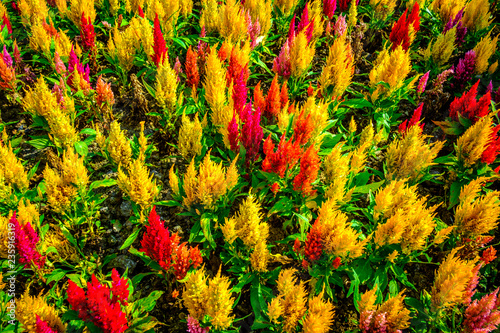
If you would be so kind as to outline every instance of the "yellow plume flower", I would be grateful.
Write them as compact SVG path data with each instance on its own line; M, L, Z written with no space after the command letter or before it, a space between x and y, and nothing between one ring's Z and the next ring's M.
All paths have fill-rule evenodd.
M489 9L490 5L488 0L470 0L465 7L462 21L465 26L470 30L474 30L476 31L487 28L492 22L490 19L491 13L490 15Z
M38 315L42 321L48 322L49 326L60 332L66 332L66 328L59 317L57 310L52 306L48 305L41 295L34 297L29 295L29 289L28 288L21 298L16 300L16 318L22 325L26 332L36 332L36 316Z
M228 278L229 277L221 276L221 267L216 276L210 280L207 293L208 297L206 304L206 314L211 317L210 321L213 327L217 330L223 330L228 328L232 323L234 316L231 316L234 300L231 296L232 292L230 286L230 282Z
M460 10L466 6L466 0L435 0L431 3L430 8L431 10L439 14L443 22L448 22L450 18L453 19Z
M263 241L266 242L269 232L269 227L267 223L262 221L261 206L255 199L253 196L248 196L245 201L243 201L239 207L238 212L234 218L238 236L241 238L246 246L252 247Z
M446 34L440 34L432 46L431 52L430 53L434 62L439 66L442 66L446 64L450 58L455 48L456 32L456 26L445 33Z
M475 73L480 74L484 73L488 68L489 64L489 60L493 54L495 54L499 36L491 38L491 30L487 35L483 37L473 50L474 50L476 55L475 66Z
M206 308L209 295L208 290L207 279L204 268L202 268L188 274L185 280L185 285L182 296L183 302L189 313L192 317L198 320L202 320L206 312Z
M20 200L17 210L17 219L19 223L23 226L29 223L35 228L39 225L39 214L38 210L35 205L31 203L29 199Z
M324 134L324 129L327 127L329 118L328 108L329 104L322 100L316 101L315 96L309 96L306 101L302 107L295 109L294 126L299 116L302 111L304 112L303 117L307 117L310 116L309 122L312 124L313 130L311 134L311 138L308 140L312 144L321 144ZM283 112L288 112L285 108Z
M466 288L473 275L473 269L477 260L466 261L456 256L458 249L454 248L451 252L440 265L436 273L434 282L431 293L431 302L433 310L436 311L443 308L451 307L462 302Z
M376 17L380 19L384 20L390 15L394 12L395 7L397 1L393 0L370 0L370 6L374 9Z
M46 57L50 57L50 50L51 42L52 38L51 38L43 27L40 21L36 21L31 27L30 46L35 51L41 50Z
M405 217L405 213L401 210L397 210L395 214L388 219L386 223L378 224L374 236L374 243L377 247L381 247L381 246L400 243L403 233L408 225L408 221Z
M103 152L107 152L111 158L114 163L118 165L128 166L130 162L132 154L132 151L129 140L126 137L124 131L121 130L120 125L117 121L113 121L110 126L109 137L104 140L97 140L100 147ZM97 131L99 137L100 132Z
M273 4L271 0L247 0L243 5L245 9L249 11L253 22L259 22L260 28L260 36L266 36L271 28L271 23Z
M384 50L378 56L373 69L369 72L370 85L377 88L372 94L372 100L376 100L380 94L385 94L389 95L396 90L402 87L403 83L411 69L411 65L409 53L404 51L401 45L393 51ZM389 90L377 83L381 81L388 83L390 87Z
M200 26L205 27L207 31L212 31L217 29L219 25L218 2L217 0L201 0L202 10L200 20Z
M491 114L479 119L479 120L465 131L459 138L457 141L456 148L458 160L464 163L465 167L469 167L473 165L481 159L482 155L488 144L490 139L490 135L492 128L492 123Z
M9 227L9 219L5 217L1 216L0 217L0 258L8 258L9 250Z
M164 21L166 15L162 0L152 0L147 2L147 9L145 13L145 17L150 21L154 21L155 19L156 14L158 14L159 19L160 23Z
M200 154L202 149L202 145L201 143L203 131L201 124L199 120L198 114L195 115L194 121L190 121L188 116L183 113L182 120L182 124L179 131L179 149L180 153L183 157L187 159L192 156L196 156Z
M329 87L333 86L331 95L335 98L340 98L350 84L354 73L354 59L350 43L343 36L335 40L330 48L328 57L318 82L319 82L323 96L328 96Z
M21 162L17 158L14 153L10 143L6 146L0 139L0 172L2 176L2 183L6 184L10 187L12 185L16 186L19 190L23 191L27 189L29 185L29 181L27 177L27 174Z
M376 304L377 298L376 293L378 286L375 284L373 289L367 291L361 295L360 299L357 303L358 307L360 313L367 311L371 311L376 309Z
M58 227L56 230L52 230L47 233L44 238L42 244L41 248L41 252L44 253L50 248L48 247L54 247L58 253L50 252L46 255L53 261L58 261L62 260L66 261L69 260L73 262L79 262L79 256L76 250L62 233Z
M348 27L352 27L356 26L357 22L357 16L358 14L356 1L351 1L348 14Z
M279 323L279 318L283 315L284 311L283 305L281 303L282 297L278 296L278 297L273 298L271 302L269 303L268 304L268 316L271 323Z
M224 225L220 226L220 228L223 234L224 240L226 243L231 244L235 241L238 236L237 231L236 223L236 219L234 218L226 218L225 221Z
M267 244L265 240L259 240L254 249L250 257L250 261L251 263L252 269L258 272L267 272L267 267L270 256L270 253L268 249Z
M116 26L111 33L108 43L108 53L114 60L119 62L120 67L125 73L129 72L133 65L135 54L135 50L134 46L137 38L134 30L129 27L123 31L119 31Z
M321 237L325 252L335 257L347 258L348 257L352 259L359 257L363 254L366 241L359 241L358 239L361 234L351 227L346 214L336 209L337 203L330 199L323 203L320 209L318 216L317 221L321 227Z
M94 22L96 17L95 5L94 0L70 0L70 9L68 13L68 16L75 25L80 28L82 13L85 13L85 18L90 18L90 22Z
M193 0L181 0L179 6L180 4L180 8L181 14L185 17L186 17L192 13L193 7Z
M397 257L399 253L397 250L394 250L392 253L387 256L387 260L394 264Z
M306 71L311 64L314 57L315 52L315 48L313 43L308 43L305 31L301 31L293 39L291 43L290 52L291 72L291 76L297 78L302 76Z
M169 170L169 185L175 195L180 195L179 184L179 179L175 173L174 170L174 163Z
M404 136L393 141L389 145L387 149L386 159L387 171L387 179L407 179L411 182L418 181L425 173L427 169L434 164L433 161L444 145L444 141L440 141L430 144L426 144L425 139L430 136L423 135L421 128L417 125L410 127L407 131Z
M167 60L159 65L158 70L156 81L156 90L155 97L158 103L161 108L167 108L171 114L175 114L175 110L177 98L176 96L177 88L177 76L175 70L172 69Z
M283 309L284 310L282 315L284 319L283 327L283 331L288 333L291 332L295 332L298 321L302 318L306 311L306 294L303 281L297 284L294 275L297 271L294 269L282 269L279 274L277 282L277 285L279 293L278 297L281 297L280 302Z
M226 87L226 72L218 56L216 47L212 47L210 52L206 59L206 77L204 85L205 91L205 97L212 110L212 117L213 123L217 126L224 125L223 121L222 112L226 99L225 93ZM231 111L231 117L232 115L232 109Z
M407 329L410 325L410 310L405 308L404 303L405 296L403 295L404 291L401 291L398 295L389 298L389 299L379 306L377 312L380 313L386 313L386 317L388 329L388 331L393 332L400 330Z
M346 193L346 186L349 180L349 169L350 155L342 155L342 147L344 143L340 141L325 158L323 165L324 165L324 172L325 182L327 185L326 195L332 202L343 203L349 201L351 193Z
M297 0L274 0L274 4L285 17L287 17L298 4L301 1Z
M198 182L197 173L194 162L194 157L193 157L184 176L183 184L183 188L185 195L183 202L184 206L189 207L197 202L197 194Z
M457 232L465 237L474 238L478 236L484 235L495 229L498 225L498 218L500 215L500 201L499 199L500 191L491 191L479 197L483 182L484 183L488 178L479 178L472 181L467 185L462 188L459 197L460 203L457 208L455 214L455 224Z
M56 6L58 9L59 13L61 17L61 18L65 18L67 15L68 10L67 7L67 1L65 0L55 0Z
M497 69L498 67L498 63L499 65L498 59L497 61L490 65L488 69L488 74L493 75Z
M330 331L330 328L333 322L334 310L334 306L328 301L323 301L324 290L318 295L309 300L308 307L308 311L303 323L303 333L326 333Z
M89 179L87 169L84 164L84 158L79 156L72 148L68 149L64 152L63 159L61 165L61 173L64 180L66 184L71 184L79 188L87 186Z
M220 6L218 12L217 29L221 37L222 37L231 43L236 43L241 41L245 39L247 35L247 26L244 12L239 2L237 2L234 0L228 0Z
M28 25L33 24L37 22L45 21L48 16L49 18L49 13L46 1L36 0L21 0L18 4L19 9L21 13L21 17L23 25Z
M448 238L450 233L452 232L455 227L456 226L449 226L437 232L434 238L433 243L436 245L438 245L442 243Z
M324 24L323 15L324 17L323 8L323 0L314 0L309 2L308 1L309 13L309 19L313 25L312 37L311 42L315 44L318 39L323 35L324 29Z
M417 190L417 186L407 186L404 179L391 182L386 186L377 192L375 196L374 218L377 219L381 217L384 218L389 218L395 214L398 209L402 209L407 207L408 203L416 202L418 198Z
M147 209L153 202L159 191L156 185L156 180L153 180L153 175L149 176L149 171L143 161L138 159L131 162L128 167L128 176L123 172L121 167L119 165L117 183L120 189L134 202L140 206L142 210Z

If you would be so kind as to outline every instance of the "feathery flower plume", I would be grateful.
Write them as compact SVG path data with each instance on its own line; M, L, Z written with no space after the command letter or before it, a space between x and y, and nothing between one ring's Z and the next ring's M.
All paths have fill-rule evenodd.
M394 25L392 29L390 34L389 39L392 43L392 48L393 52L399 45L402 45L403 50L407 51L414 39L417 32L419 31L420 26L419 5L416 1L409 15L407 15L408 9L406 9L399 19Z
M480 98L478 102L476 99L478 86L479 84L479 79L471 88L468 92L464 92L460 98L455 98L450 107L450 111L449 115L452 120L458 121L460 116L468 119L475 123L488 114L491 96L488 92Z
M234 152L239 152L240 135L239 130L238 121L236 118L236 114L237 113L233 112L233 117L231 121L228 126L228 138L230 145L230 149Z
M472 304L469 305L465 312L465 319L463 323L464 331L466 333L487 333L496 329L500 323L500 313L498 295L499 288L491 293L484 296L479 300L475 300Z
M101 109L107 107L110 111L115 102L114 97L114 95L111 88L111 83L105 83L102 79L102 75L100 75L97 81L96 87L95 92L96 90L96 102L97 104Z
M27 288L24 294L20 298L15 300L16 308L16 318L22 325L26 332L39 332L37 329L38 326L45 329L51 329L48 331L42 331L40 332L61 333L66 332L66 327L61 320L57 311L54 306L49 306L44 299L45 297L41 295L34 297L29 295L29 288Z
M247 100L248 94L248 89L246 85L245 72L245 68L241 70L240 74L233 78L233 85L232 92L233 104L235 112L241 117L244 108Z
M347 26L346 19L345 15L341 14L342 15L339 15L335 23L334 29L335 33L336 36L340 37L345 36L345 35L347 31Z
M450 58L456 46L455 44L457 28L455 27L444 33L439 35L434 43L429 42L427 49L423 53L425 61L429 60L432 56L432 60L439 66L442 66L446 64Z
M190 333L209 333L210 328L208 327L202 328L199 323L197 319L196 319L190 315L189 314L187 320L188 330L186 330Z
M467 32L467 27L463 25L462 20L463 15L464 11L465 8L462 8L456 15L453 19L451 16L449 20L447 23L444 28L443 33L444 34L450 30L455 27L456 29L456 41L455 39L456 45L460 47L463 43Z
M476 31L487 28L493 21L489 19L491 15L490 10L490 5L489 1L485 0L470 0L465 7L463 18L463 23L468 29L472 29Z
M283 134L276 150L274 152L275 146L269 134L268 138L265 141L263 147L264 153L266 157L262 163L263 171L276 173L282 178L284 177L286 172L294 167L302 154L302 150L298 142L292 142L292 138L285 142L285 135Z
M417 94L421 94L425 91L429 76L430 71L428 71L421 77L417 86Z
M490 135L490 139L487 146L482 155L481 160L483 163L490 164L494 162L499 154L500 154L500 135L498 134L500 130L500 125L497 125L491 130Z
M337 6L337 0L323 0L323 11L324 15L328 17L331 21L332 20Z
M422 113L423 103L421 103L414 111L414 112L410 120L406 120L399 125L398 128L398 132L404 135L408 130L411 127L416 125L420 127L422 131L425 124L421 123L420 122Z
M5 89L3 90L10 89L14 89L15 87L15 83L16 77L15 70L12 66L8 66L3 57L0 57L0 88Z
M41 320L39 315L37 313L36 316L36 333L59 333L56 329L52 329L50 326L50 324L46 321Z
M453 89L463 90L468 83L474 73L476 59L476 55L474 50L470 50L465 54L464 58L460 59L457 66L456 66L454 79L456 83L452 83L451 86Z
M124 131L120 129L120 125L117 121L111 122L108 138L104 138L104 137L97 128L96 131L97 133L96 140L102 152L107 153L113 162L117 165L128 166L131 159L132 153L132 149L128 139L127 138Z
M322 237L321 228L321 224L317 221L313 225L309 232L308 231L307 237L305 243L305 255L309 260L314 261L318 260L321 256L323 247L321 241Z
M316 149L314 145L311 145L304 153L301 157L300 164L300 171L297 175L293 180L294 190L302 192L303 196L308 196L312 195L317 191L312 189L312 183L316 180L318 173L320 165L320 159L318 155L319 149Z
M328 301L323 301L324 290L318 295L309 300L308 307L308 311L303 323L303 333L326 333L330 331L330 328L333 322L334 310L333 312L334 306Z
M261 112L258 108L252 111L252 104L248 103L242 111L241 114L241 120L243 124L241 131L241 142L245 148L246 152L246 159L247 165L250 161L254 161L257 159L263 137L263 130L260 124L261 118Z
M206 66L205 70L206 76L203 86L205 89L205 97L212 110L212 120L215 125L223 126L227 126L227 124L230 120L230 118L225 121L223 115L223 108L226 101L225 91L226 83L226 71L222 63L218 57L216 48L215 47L211 49L206 61Z
M63 62L58 53L59 52L55 52L54 59L55 68L57 73L59 74L63 74L65 75L67 70L66 67Z
M484 264L485 265L489 264L490 263L498 257L496 256L497 252L496 249L492 246L490 246L490 247L483 251L482 255L480 259Z
M305 31L301 31L292 39L290 47L290 60L291 76L297 78L302 76L310 65L313 59L315 52L315 47L314 43L309 43L309 38Z
M489 60L496 51L497 46L499 37L498 35L491 39L491 30L486 36L482 37L480 41L474 48L475 54L476 54L475 71L476 74L482 74L488 69L489 65Z
M153 45L154 53L152 56L153 61L157 67L166 60L168 61L168 51L165 40L163 34L161 30L158 14L157 13L154 22L154 47Z
M183 113L182 120L182 124L179 131L179 136L178 141L179 151L185 159L189 159L190 157L200 155L202 148L201 140L202 140L203 129L199 120L198 114L195 114L194 121L190 121L188 116Z
M4 27L7 27L7 30L9 34L12 34L13 32L11 23L8 17L6 11L3 16L2 26L0 27L0 31L3 30Z
M16 250L20 257L19 262L25 264L25 268L29 267L32 264L36 265L38 268L42 268L45 263L45 256L42 257L36 248L36 246L39 241L39 237L29 222L21 226L19 222L16 217L15 211L9 222L14 224L15 236L15 242Z
M492 132L492 120L490 115L488 115L480 119L465 131L459 138L456 145L457 158L464 163L465 167L469 167L475 164L481 158L487 147L490 140L490 136Z
M451 252L440 265L436 273L431 295L431 305L434 312L442 308L446 308L451 307L463 301L465 291L467 286L473 275L473 271L475 264L475 260L469 261L463 260L457 256L458 249L454 248Z
M119 187L130 199L141 207L141 209L145 209L151 205L159 191L156 185L156 180L153 180L153 175L149 176L149 171L143 160L138 159L131 162L128 166L128 176L123 172L121 166L118 167L118 174L117 183Z
M95 39L96 35L95 32L94 27L90 18L90 17L86 18L84 13L83 11L81 17L80 32L80 36L82 43L84 51L93 50L95 49Z
M363 294L358 302L359 311L360 311L359 327L363 333L376 332L400 332L404 329L408 328L410 324L410 311L404 307L404 302L405 296L403 295L403 291L397 295L388 299L383 303L379 305L375 305L376 299L375 292L377 288L375 285L375 288Z
M11 56L7 50L6 45L4 45L3 50L2 57L7 67L13 67L13 61Z
M282 47L278 56L274 59L273 64L273 69L272 67L273 72L283 77L287 78L291 76L291 55L290 51L292 42L288 38Z
M128 327L126 313L122 311L120 304L126 304L129 294L127 282L124 280L120 281L116 280L118 274L114 268L114 277L111 289L105 284L101 284L94 275L92 275L91 282L87 283L87 291L85 291L69 279L69 286L67 291L68 299L72 309L78 312L79 317L85 321L89 321L101 329L106 333L123 333ZM114 296L111 298L111 292Z
M478 196L481 190L482 184L487 179L483 178L479 178L472 181L461 189L459 199L460 202L455 213L455 219L456 231L465 237L472 238L488 234L491 230L495 229L498 224L497 220L500 214L500 204L497 200L500 193L499 191L491 191L482 196Z
M28 188L29 184L28 176L21 162L14 153L11 143L3 142L0 139L0 173L3 179L2 183L4 182L10 186L12 185L16 186L19 190L24 191Z
M187 85L193 89L195 90L198 86L200 78L197 61L197 56L195 52L193 51L191 46L190 45L187 52L185 66L185 70L187 78Z

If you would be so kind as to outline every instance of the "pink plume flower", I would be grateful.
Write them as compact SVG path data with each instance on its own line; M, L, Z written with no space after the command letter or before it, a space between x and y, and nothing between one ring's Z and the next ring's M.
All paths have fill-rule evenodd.
M188 332L191 333L207 333L209 332L209 328L202 328L197 320L189 315L187 319Z
M470 50L465 54L464 58L460 59L457 66L456 65L454 80L455 82L450 85L454 89L463 90L468 83L471 79L474 73L476 58L476 54L474 50Z
M55 68L57 73L60 74L65 74L67 70L65 65L64 64L57 51L56 50L54 57Z
M177 82L180 82L180 74L183 73L182 68L182 66L180 62L179 57L176 57L176 61L173 68L177 75Z
M239 131L238 121L236 119L235 112L233 112L233 117L228 126L228 137L231 149L234 152L238 152L239 142L240 142Z
M249 9L246 13L247 32L250 40L251 42L250 46L253 50L258 43L258 38L261 32L261 26L257 18L253 23L250 13Z
M13 66L13 61L11 56L7 50L6 46L5 44L3 48L3 52L2 56L4 61L8 68Z
M283 46L280 51L279 56L274 59L273 64L273 72L277 73L277 74L286 78L289 78L291 75L291 66L290 47L290 43L291 45L290 39L288 39Z
M465 310L465 319L463 323L464 331L466 333L487 333L496 329L500 323L500 311L497 297L499 289L497 288L496 290L480 299L481 300L476 300Z
M246 65L241 71L234 79L233 90L232 95L234 103L234 108L237 114L240 115L246 103L247 98L248 94L248 89L246 85L246 72L247 70Z
M420 79L417 88L417 93L420 94L424 92L428 81L430 71L427 71Z
M344 36L347 30L347 28L346 17L342 14L340 15L339 15L337 19L334 27L335 33L336 36L341 37L339 36Z

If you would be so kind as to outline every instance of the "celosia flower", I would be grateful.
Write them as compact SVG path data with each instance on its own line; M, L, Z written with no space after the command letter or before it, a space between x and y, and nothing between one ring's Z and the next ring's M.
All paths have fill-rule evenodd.
M67 70L57 51L56 50L54 57L54 61L56 72L59 74L65 74Z
M154 22L154 44L153 48L155 53L152 55L152 59L156 66L158 66L166 60L168 61L168 57L166 43L163 35L161 29L158 15L157 13Z
M491 129L490 135L490 139L481 157L481 160L483 163L490 164L494 162L499 154L500 154L500 136L498 133L500 129L500 125L498 125Z
M322 248L321 237L322 239L321 230L321 224L316 221L307 235L307 238L305 242L305 255L309 260L314 261L319 259L322 253Z
M275 75L268 92L265 102L265 108L264 113L267 119L271 119L279 114L281 110L280 91L278 80L278 75Z
M489 1L485 0L472 0L467 3L465 10L463 21L466 26L470 29L478 31L487 28L493 22L490 19L491 14L489 10L490 6Z
M320 165L320 160L318 154L318 150L312 144L305 152L302 156L300 162L300 171L294 179L293 182L295 192L296 191L301 191L304 196L308 196L313 194L317 191L312 189L311 183L315 181L317 177Z
M232 291L231 291L229 278L225 276L221 276L221 268L220 267L217 275L209 281L208 292L208 297L206 305L206 313L211 319L210 321L213 327L217 330L225 330L230 326L233 320L234 316L231 315L233 306L234 298L231 297Z
M480 42L474 47L475 55L476 53L475 72L477 74L482 74L488 69L489 65L489 60L496 51L496 48L498 43L499 35L498 35L491 39L491 30L487 35L481 38Z
M128 176L123 172L119 164L117 182L120 189L134 202L144 209L150 206L159 191L156 185L156 180L153 180L153 175L150 175L148 169L143 160L138 159L131 162L128 166Z
M101 108L105 106L112 107L112 106L115 102L114 97L114 95L111 88L111 83L105 83L102 79L102 75L100 75L97 81L96 87L95 92L96 90L96 102Z
M475 265L475 261L466 261L456 256L458 249L454 248L451 252L440 265L437 271L432 289L431 296L432 310L436 311L442 308L450 307L463 301L464 293L468 283L473 275L473 269Z
M394 25L392 29L390 34L389 39L392 43L392 49L393 51L398 47L396 46L402 45L403 50L407 51L409 48L416 34L419 30L420 26L419 5L416 1L409 15L407 13L408 9L406 9L399 19Z
M237 152L239 152L240 135L239 130L238 122L236 119L236 113L233 113L233 117L231 121L228 126L228 138L230 143L230 147L232 151Z
M332 266L334 269L338 269L339 266L340 268L341 263L341 259L340 257L336 257L333 262L332 265Z
M176 57L176 60L173 69L176 72L177 76L177 82L180 82L180 76L183 72L182 70L182 66L180 62L179 57Z
M276 150L274 152L275 146L270 136L265 141L263 147L264 153L266 156L262 164L263 171L268 172L273 172L277 174L282 178L285 176L286 171L294 167L298 161L302 153L299 142L292 142L292 138L285 142L285 135L283 134Z
M333 312L334 306L328 301L323 301L324 290L318 295L309 300L308 311L303 323L303 333L326 333L330 331L331 326L333 322L334 310Z
M246 14L247 31L250 42L251 40L250 47L253 49L258 44L259 36L261 33L261 27L260 23L258 19L255 19L255 21L252 21L252 19L249 9Z
M0 88L5 89L13 89L15 88L15 84L16 76L14 68L12 67L7 66L3 58L4 57L0 57Z
M39 237L29 222L21 226L16 217L15 211L9 222L14 224L15 236L15 244L17 252L19 255L19 262L25 264L24 267L26 268L33 264L40 268L44 267L45 261L45 256L41 256L36 247L36 246L39 241Z
M248 103L245 107L241 113L241 120L243 124L241 131L241 142L246 150L246 159L247 165L250 161L254 161L257 159L263 137L263 130L260 124L261 118L261 112L258 108L252 112L252 104Z
M246 103L247 99L248 89L246 85L245 72L245 68L243 68L240 73L240 74L233 78L233 87L232 94L234 109L239 116L242 117L241 113Z
M457 156L460 161L463 162L466 167L469 167L473 165L482 158L483 154L491 141L492 125L492 121L491 116L487 115L479 120L465 131L459 138L456 145Z
M476 300L465 310L465 319L463 323L465 333L487 333L496 329L500 323L500 312L498 298L497 300L499 288L489 294L484 296L480 300Z
M83 49L86 51L95 49L95 39L96 35L94 29L90 16L88 18L85 18L85 14L86 13L82 12L81 19L80 32L80 36L82 43Z
M185 66L185 70L187 78L187 85L195 90L198 86L200 77L199 78L199 74L197 62L197 56L190 46L187 52Z
M463 304L468 305L469 306L476 291L476 288L479 282L479 276L480 270L483 264L481 263L480 263L475 266L473 270L473 274L464 291Z
M424 92L428 81L430 71L428 71L421 77L417 86L417 94L420 94Z
M119 302L123 306L128 306L129 289L128 280L120 277L116 269L113 267L111 276L112 278L112 288L111 286L112 293L112 297L111 302Z
M304 315L306 311L306 294L303 282L298 282L294 276L296 269L282 269L279 274L277 282L278 293L277 301L273 300L270 308L274 310L270 314L270 319L276 322L279 317L283 317L283 331L287 333L295 332L298 322Z
M342 14L340 15L339 15L335 23L334 29L335 33L336 36L340 37L344 36L347 30L347 28L346 17Z
M487 93L479 99L479 101L476 100L477 90L479 83L479 79L471 88L468 92L464 92L460 98L455 98L453 102L451 103L449 116L454 120L458 121L458 116L464 117L470 120L474 123L480 119L488 114L491 97L490 93Z
M454 73L454 68L452 67L440 73L436 78L434 82L434 89L438 91L442 91L442 87L448 76Z
M0 29L1 32L6 25L8 33L11 34L13 33L12 28L11 22L10 21L7 15L7 13L4 13L3 18L2 25Z
M3 50L2 56L4 61L8 68L9 67L13 67L13 61L11 56L7 50L6 45L4 45Z
M496 253L497 253L496 249L492 246L489 247L489 248L483 251L482 255L480 260L486 265L488 264L497 258Z
M124 294L120 287L115 292L114 285L110 288L106 285L100 283L94 275L92 275L92 281L87 284L87 292L76 285L73 281L69 280L69 287L67 292L68 296L68 300L73 310L77 311L80 318L85 321L89 321L101 329L106 333L122 333L128 328L128 324L126 314L121 309L118 297L112 299L110 295L117 293L123 296L129 296Z
M461 58L458 63L455 70L455 75L454 77L455 83L450 84L453 89L463 90L468 83L474 73L476 56L474 50L470 50L465 54L464 58Z
M464 11L465 8L462 8L456 15L454 18L451 17L445 26L443 32L443 34L455 27L456 27L456 41L455 39L456 45L460 47L463 43L465 36L467 32L467 27L462 24L462 19Z
M333 17L337 4L337 0L323 0L323 11L324 15L328 17L331 21L333 18Z
M419 123L420 121L421 116L422 112L423 104L422 102L414 111L414 112L410 120L406 120L399 125L398 128L398 132L402 134L405 134L410 127L417 125L423 130L423 128L425 124L421 123Z
M286 78L290 77L292 72L291 63L291 52L290 54L291 44L290 39L287 39L282 47L278 56L274 59L273 64L273 69L272 67L273 72L277 74Z
M148 218L149 224L146 228L141 244L142 248L140 250L160 264L161 267L168 271L170 269L172 262L172 255L177 248L179 239L177 235L171 235L167 227L165 227L155 209L155 207L153 207Z
M36 333L60 333L55 329L51 328L48 322L46 321L41 320L38 314L36 314Z
M197 320L190 315L189 314L187 320L188 332L191 333L208 333L210 329L209 327L202 328Z
M410 311L404 307L404 301L405 297L402 292L395 296L388 299L383 303L379 305L375 305L376 298L375 293L377 287L374 288L361 296L361 301L358 302L359 311L360 311L359 327L363 333L376 332L399 332L409 327Z
M196 114L192 122L187 115L183 114L182 119L182 124L179 131L178 146L180 154L187 160L193 156L201 155L202 147L202 143L203 129L201 124L199 120L198 114Z

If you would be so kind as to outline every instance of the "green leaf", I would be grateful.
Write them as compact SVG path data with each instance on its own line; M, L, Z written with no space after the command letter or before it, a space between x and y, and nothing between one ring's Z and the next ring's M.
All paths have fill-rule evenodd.
M54 146L51 141L47 138L39 138L26 142L35 148L41 150L51 146Z
M113 186L117 184L116 180L111 178L107 178L109 179L105 179L92 182L90 186L89 187L90 190L101 187L108 187Z
M76 151L79 155L84 157L87 156L88 152L88 148L87 144L83 141L77 141L79 142L75 142L74 146Z
M174 200L169 200L167 201L160 201L155 203L155 205L171 207L182 206L182 203L178 202Z
M344 107L357 108L359 109L367 107L373 107L373 104L367 100L366 99L358 98L360 99L353 98L355 99L350 99L341 103L341 106Z
M95 130L91 128L87 128L83 129L80 133L80 135L95 135L97 134Z
M456 181L452 183L452 184L450 187L450 200L448 208L449 209L456 205L459 201L459 197L462 186L465 185L465 182Z
M133 244L136 239L138 236L141 229L140 227L135 227L135 228L132 234L131 233L127 239L126 239L124 243L120 248L120 250L122 250L128 247L132 244Z
M203 234L205 237L209 242L210 246L214 249L216 248L216 244L212 236L211 231L211 223L210 219L203 216L202 215L200 222L201 227Z
M250 293L250 298L251 304L255 317L254 322L252 326L252 330L256 330L261 329L268 327L268 326L264 321L263 312L266 311L266 303L262 294L261 285L259 282L251 286Z
M369 184L357 187L354 189L354 193L360 193L365 194L371 192L369 191L374 191L379 188L379 187L385 183L385 180L382 180L382 181Z
M48 284L53 281L57 282L58 281L62 279L66 274L66 271L65 271L61 269L55 269L49 274L44 276L47 278L46 283Z
M135 313L142 314L146 312L150 312L154 307L156 305L156 301L163 295L163 291L154 290L149 296L148 296L144 298L140 299L135 302L134 301L133 313Z

